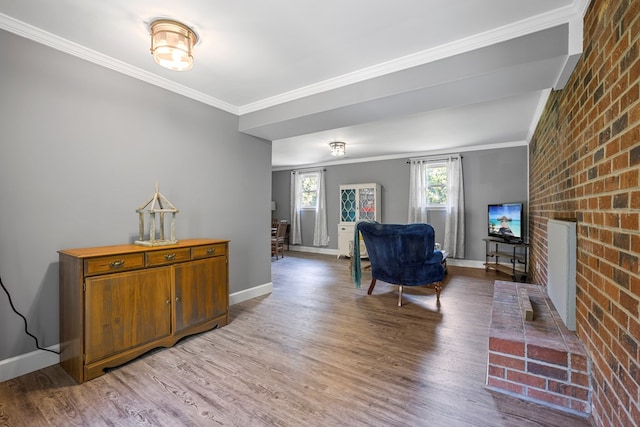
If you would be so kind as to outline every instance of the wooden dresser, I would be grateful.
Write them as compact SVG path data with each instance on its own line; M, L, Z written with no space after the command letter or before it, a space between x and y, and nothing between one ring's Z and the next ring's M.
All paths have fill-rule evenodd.
M105 369L123 364L156 347L169 347L185 336L228 324L228 240L200 239L188 239L174 245L149 247L134 245L123 245L61 250L59 254L60 290L60 339L61 351L60 364L77 382L81 383L102 375Z

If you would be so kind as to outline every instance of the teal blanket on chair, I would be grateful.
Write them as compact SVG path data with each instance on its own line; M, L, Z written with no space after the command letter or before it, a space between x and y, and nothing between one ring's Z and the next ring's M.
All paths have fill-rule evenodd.
M362 273L361 268L360 245L360 239L359 224L365 222L373 222L371 221L357 221L354 228L353 250L351 255L352 257L352 272L351 270L352 280L358 289L361 287L361 279Z

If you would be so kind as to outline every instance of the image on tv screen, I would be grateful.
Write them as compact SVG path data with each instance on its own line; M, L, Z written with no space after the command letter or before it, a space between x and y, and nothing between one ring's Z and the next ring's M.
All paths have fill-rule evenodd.
M489 228L489 235L502 237L508 239L520 239L522 236L521 232L522 206L521 204L504 204L500 205L490 205L488 210Z

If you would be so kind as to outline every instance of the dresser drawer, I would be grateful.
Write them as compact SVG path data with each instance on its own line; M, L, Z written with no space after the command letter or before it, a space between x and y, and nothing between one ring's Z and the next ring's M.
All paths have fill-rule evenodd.
M129 254L115 255L92 258L84 260L85 276L93 275L111 273L144 267L144 253L137 253L135 254Z
M192 252L192 259L208 258L207 257L226 255L226 244L211 244L213 245L198 246L191 248Z
M187 261L191 259L191 254L189 248L182 248L178 249L170 249L157 251L147 252L146 255L146 266L155 266L174 263L177 262Z

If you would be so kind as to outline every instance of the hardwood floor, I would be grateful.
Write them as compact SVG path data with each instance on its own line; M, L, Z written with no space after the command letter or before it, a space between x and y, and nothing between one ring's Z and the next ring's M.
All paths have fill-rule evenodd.
M57 365L0 384L0 426L315 426L589 426L589 421L485 390L488 333L494 272L450 266L438 307L433 289L405 287L404 307L397 307L397 288L379 281L372 296L365 295L371 275L364 271L362 288L356 290L350 279L349 261L328 256L286 252L285 257L272 263L274 293L232 306L229 326L185 339L172 348L155 350L94 380L78 385Z

